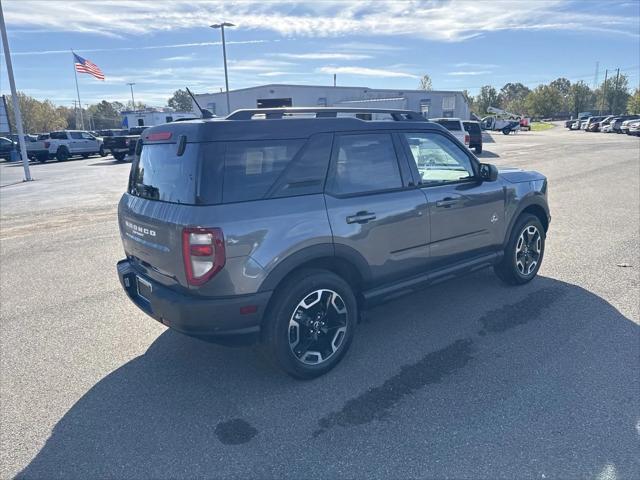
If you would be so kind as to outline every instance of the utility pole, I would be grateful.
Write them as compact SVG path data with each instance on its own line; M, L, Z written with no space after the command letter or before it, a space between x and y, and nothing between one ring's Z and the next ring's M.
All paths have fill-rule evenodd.
M333 76L333 86L336 87L337 81L337 74L334 73Z
M599 75L599 62L597 61L596 63L594 80L593 85L593 90L595 90L596 89L598 85Z
M126 84L130 86L131 94L132 106L132 110L135 110L135 103L133 90L133 86L137 84L133 83L128 83Z
M4 18L2 4L0 0L0 26L1 34L4 50L5 59L10 86L14 110L15 122L18 135L18 141L20 148L25 177L25 181L32 181L29 166L29 160L27 154L23 125L18 96L17 95L10 51Z
M616 81L615 79L614 90L616 99L616 101L619 93L619 76L620 68L617 68ZM616 114L613 111L609 113Z
M605 70L605 77L603 85L602 94L602 96L601 107L605 107L604 106L604 101L605 103L607 84L608 70L609 69ZM599 115L602 115L602 108L599 111Z

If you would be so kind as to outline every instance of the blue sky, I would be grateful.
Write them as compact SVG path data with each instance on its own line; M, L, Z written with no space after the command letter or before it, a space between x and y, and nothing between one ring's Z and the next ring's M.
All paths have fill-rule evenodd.
M629 77L632 88L638 87L640 72L640 1L409 1L370 1L263 2L202 0L155 0L151 1L89 0L2 0L18 89L35 97L70 106L76 97L70 48L100 66L107 78L103 83L87 75L78 75L83 104L104 100L127 102L130 98L128 82L135 82L135 99L160 107L176 89L188 86L198 93L219 91L224 85L220 34L207 25L224 20L238 25L227 31L230 89L270 83L331 84L334 72L340 85L401 89L417 88L420 75L429 73L435 90L469 90L473 95L486 83L499 88L505 83L519 81L532 87L560 76L593 84L596 62L600 61L600 81L606 69L618 68ZM0 91L10 92L3 57L0 78Z

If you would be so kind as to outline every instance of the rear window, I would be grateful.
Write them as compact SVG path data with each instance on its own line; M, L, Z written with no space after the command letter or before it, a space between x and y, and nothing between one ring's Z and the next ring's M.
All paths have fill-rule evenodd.
M471 133L480 133L480 128L479 124L475 123L471 123L465 122L463 124L466 131L470 132Z
M196 179L198 168L197 152L198 148L194 145L188 145L183 155L178 157L176 144L146 144L143 148L139 158L133 163L132 168L129 189L129 193L136 196L153 200L184 204L196 204Z
M460 123L459 121L449 120L436 120L437 124L438 123L444 127L448 130L453 131L461 131Z

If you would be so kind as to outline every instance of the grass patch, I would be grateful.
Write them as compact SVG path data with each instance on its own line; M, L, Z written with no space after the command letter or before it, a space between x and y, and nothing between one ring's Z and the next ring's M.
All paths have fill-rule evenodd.
M531 131L541 131L550 129L555 127L555 125L551 123L543 122L532 122L531 125Z

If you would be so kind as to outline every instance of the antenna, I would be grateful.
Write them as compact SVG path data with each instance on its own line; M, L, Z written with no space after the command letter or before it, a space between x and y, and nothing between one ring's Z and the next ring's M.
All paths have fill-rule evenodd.
M202 118L212 118L213 114L208 110L207 109L203 109L197 101L192 93L188 87L185 87L188 93L197 107L200 111L202 116Z

